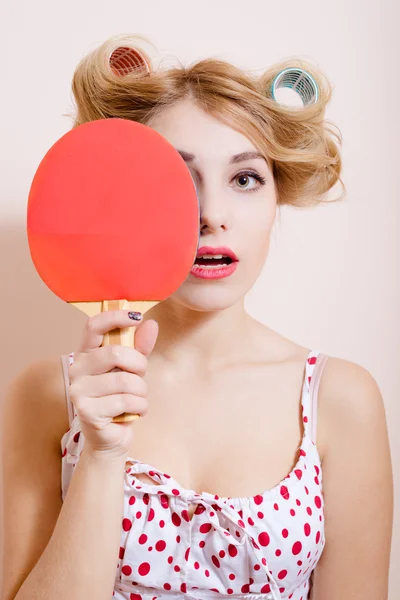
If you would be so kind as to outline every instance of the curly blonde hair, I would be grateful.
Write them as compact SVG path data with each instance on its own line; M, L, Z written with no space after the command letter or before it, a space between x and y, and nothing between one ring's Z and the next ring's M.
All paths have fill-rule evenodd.
M258 75L216 58L205 58L187 66L180 64L163 68L161 64L154 66L157 59L151 56L145 47L152 44L141 35L121 34L110 38L82 58L73 74L72 87L76 108L73 118L73 128L92 120L115 117L133 120L151 126L151 122L164 108L182 99L191 98L206 112L245 135L272 164L278 204L296 207L310 206L343 199L345 188L340 176L342 166L339 148L342 142L341 130L323 117L332 93L332 87L325 75L309 61L297 58L280 61ZM274 78L280 71L288 67L303 68L313 76L319 87L319 96L316 103L300 107L288 107L277 102L271 95L271 85ZM139 69L127 70L127 74L118 73L110 65L110 58L118 48L134 48L142 54L150 67L149 72ZM337 198L325 199L325 195L339 181L344 192Z

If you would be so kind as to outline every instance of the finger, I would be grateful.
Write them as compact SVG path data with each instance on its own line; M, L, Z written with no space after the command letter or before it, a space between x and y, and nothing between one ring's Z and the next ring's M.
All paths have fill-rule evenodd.
M128 346L114 345L98 347L89 353L83 353L79 355L79 359L74 361L69 368L69 373L71 381L79 377L86 375L96 375L110 372L115 369L122 370L142 376L146 373L148 361L144 355L134 348Z
M82 396L96 398L114 394L127 393L143 397L147 396L147 384L141 376L120 370L122 371L113 372L91 376L84 376L79 379L78 387L72 384L72 394L78 394Z
M139 351L142 355L149 356L153 349L155 345L157 339L158 333L158 322L152 319L143 322L136 328L134 341L135 349Z
M144 415L148 412L148 403L146 399L142 397L129 394L114 394L95 399L91 398L82 399L78 402L76 407L81 421L86 421L96 428L101 429L105 426L101 419L108 418L112 418L124 413Z
M95 314L87 320L80 346L78 350L80 352L88 352L102 345L104 335L108 332L117 329L132 327L138 325L142 317L142 316L141 313L132 313L131 311L123 310L117 310L113 311L107 311ZM133 319L128 316L129 313L139 315L141 316L139 320Z

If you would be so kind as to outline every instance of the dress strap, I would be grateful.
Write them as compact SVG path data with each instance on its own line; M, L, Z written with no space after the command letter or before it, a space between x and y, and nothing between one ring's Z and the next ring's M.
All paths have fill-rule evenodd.
M63 371L65 390L65 395L68 412L69 426L71 426L73 420L76 413L75 413L74 409L69 393L69 387L70 383L69 379L68 370L69 366L73 363L73 353L72 353L68 355L61 355L61 359Z
M318 390L323 368L329 355L324 354L318 350L311 350L306 360L304 383L302 393L302 400L303 422L305 432L311 439L315 445L316 442L317 408Z
M319 353L314 369L314 370L310 385L310 405L311 409L310 420L311 438L314 443L316 443L316 436L317 414L317 408L318 394L319 386L323 369L328 358L328 355L321 353Z

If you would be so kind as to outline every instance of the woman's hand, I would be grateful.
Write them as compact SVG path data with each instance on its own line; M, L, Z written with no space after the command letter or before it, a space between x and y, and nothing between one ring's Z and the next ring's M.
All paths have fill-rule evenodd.
M100 312L87 320L79 351L74 354L74 362L69 368L70 386L69 393L79 418L85 440L85 452L97 457L110 459L128 455L134 437L134 427L131 422L125 423L113 423L112 418L125 412L144 416L148 411L147 394L147 385L143 378L146 372L148 362L147 358L153 349L158 335L158 323L151 319L137 326L138 321L130 319L126 310ZM119 328L124 328L137 325L135 335L135 348L118 345L102 346L104 333ZM117 367L122 371L110 372Z

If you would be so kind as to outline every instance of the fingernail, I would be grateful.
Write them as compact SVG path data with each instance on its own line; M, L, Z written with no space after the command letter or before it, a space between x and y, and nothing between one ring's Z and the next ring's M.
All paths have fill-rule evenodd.
M142 319L142 313L140 312L135 312L132 311L128 312L128 317L133 320L137 320L138 321Z

